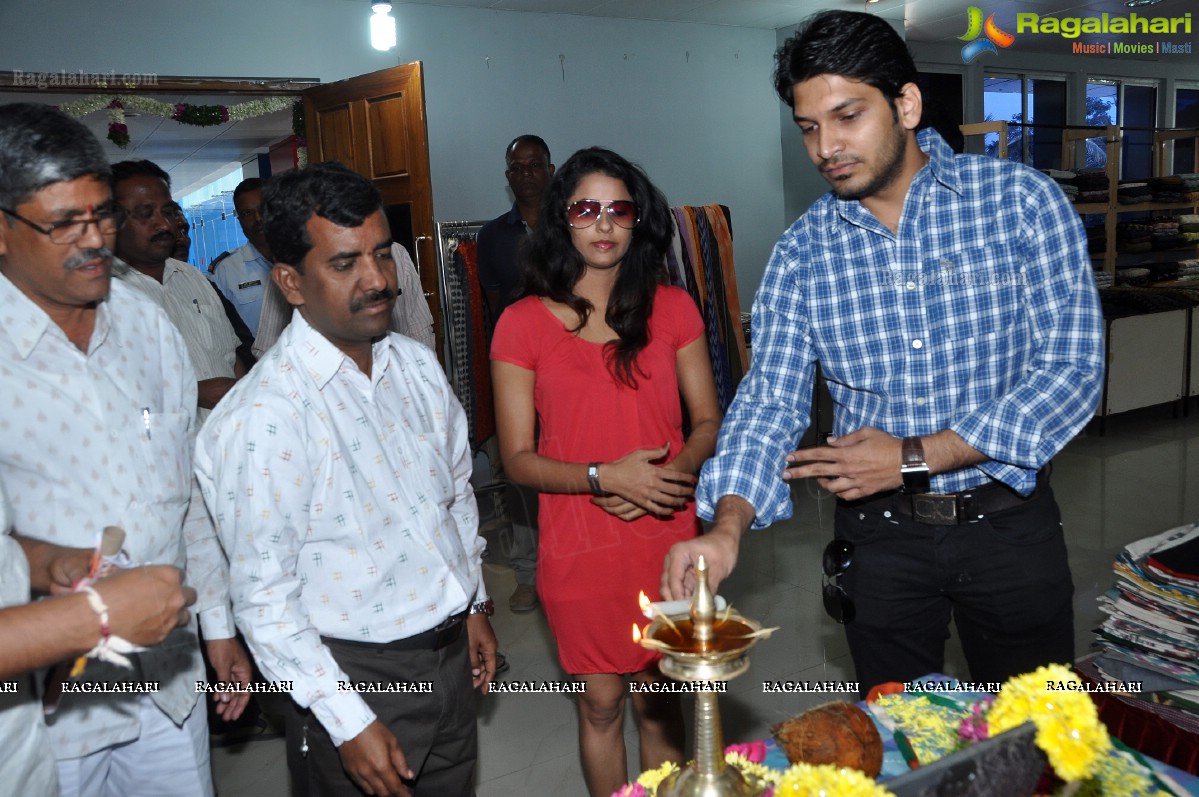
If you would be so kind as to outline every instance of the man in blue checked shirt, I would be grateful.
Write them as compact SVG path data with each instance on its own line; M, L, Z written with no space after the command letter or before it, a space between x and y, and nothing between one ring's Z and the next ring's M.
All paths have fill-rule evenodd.
M974 681L1000 681L1045 663L1073 661L1072 585L1058 510L1049 483L1048 462L1090 419L1100 395L1103 367L1102 320L1079 217L1053 182L1031 168L991 158L956 155L933 129L920 129L922 100L911 55L887 22L865 13L825 12L812 17L776 54L775 89L792 110L808 153L832 188L786 231L776 247L753 305L754 359L722 426L716 455L704 466L696 494L700 515L716 522L708 535L674 546L665 563L662 588L667 597L687 596L694 587L693 564L704 554L715 582L732 572L743 532L788 518L792 511L788 481L810 477L837 497L834 541L825 552L825 607L845 628L862 690L886 681L905 682L940 669L952 614ZM820 363L837 410L828 445L792 452L807 427L816 361Z

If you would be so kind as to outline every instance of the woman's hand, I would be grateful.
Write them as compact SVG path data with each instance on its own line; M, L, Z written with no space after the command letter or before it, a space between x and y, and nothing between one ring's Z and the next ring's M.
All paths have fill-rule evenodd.
M674 511L684 507L693 494L696 478L692 474L653 464L667 456L670 446L666 444L659 448L638 450L610 463L600 464L599 479L604 492L612 493L648 513L660 516L668 516Z
M626 522L634 520L649 513L631 502L617 495L610 495L606 496L596 496L591 499L591 503Z

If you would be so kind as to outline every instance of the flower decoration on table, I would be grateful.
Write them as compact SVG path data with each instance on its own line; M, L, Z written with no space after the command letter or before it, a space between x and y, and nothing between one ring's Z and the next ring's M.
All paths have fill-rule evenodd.
M788 768L771 791L764 792L763 797L841 797L892 797L890 792L860 771L849 767L839 768L832 765L797 763Z
M1144 797L1171 792L1136 753L1112 742L1079 678L1066 666L1050 665L1006 681L997 695L980 699L947 693L873 693L871 710L886 727L892 728L913 769L1030 722L1036 727L1035 742L1052 766L1045 772L1057 777L1042 781L1041 793L1053 792L1060 797ZM764 766L768 746L762 742L725 747L725 763L741 772L761 797L887 797L891 792L858 769L826 764L794 763L784 771ZM632 784L615 793L612 797L658 797L657 787L678 766L670 763L646 772Z
M1036 744L1045 752L1054 771L1065 780L1083 780L1093 773L1099 759L1111 749L1110 738L1104 726L1100 723L1095 705L1073 672L1061 665L1050 665L1039 668L1031 673L1009 679L1004 685L987 715L987 723L991 734L998 734L1031 720L1037 727ZM1064 689L1049 691L1048 684L1061 684Z
M219 105L195 105L188 103L167 103L142 95L90 95L81 100L59 106L64 113L77 119L103 109L108 109L109 121L107 138L120 148L125 149L130 142L125 116L127 110L171 120L191 126L208 126L248 120L286 109L301 103L290 96L253 100L229 106Z

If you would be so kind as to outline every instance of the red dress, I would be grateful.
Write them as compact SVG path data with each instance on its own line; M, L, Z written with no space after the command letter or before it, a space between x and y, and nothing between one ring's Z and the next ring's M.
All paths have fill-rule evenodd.
M637 389L616 382L604 360L603 345L586 341L571 333L540 299L529 296L509 306L498 321L491 347L491 358L535 371L534 403L540 422L538 453L553 459L577 463L614 461L635 450L657 448L670 442L669 460L683 448L682 408L676 371L677 352L703 334L703 322L691 296L676 287L659 286L649 322L649 344L638 356ZM540 494L537 589L558 646L561 666L571 674L638 672L651 666L659 657L631 642L632 625L646 623L638 608L638 592L643 591L653 600L661 600L659 585L664 556L673 543L699 535L700 528L692 502L665 521L648 515L627 523L591 504L589 494Z

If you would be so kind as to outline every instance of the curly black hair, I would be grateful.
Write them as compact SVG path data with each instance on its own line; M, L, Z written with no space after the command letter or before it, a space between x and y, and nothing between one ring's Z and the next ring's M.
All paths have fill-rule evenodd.
M574 246L565 213L568 201L583 178L598 172L623 182L639 210L640 220L634 228L630 247L622 262L605 311L605 321L618 334L618 339L607 344L606 353L614 378L635 388L636 357L649 341L648 323L657 286L667 281L664 257L672 236L672 224L667 201L642 170L615 152L597 147L578 150L557 170L544 196L539 223L530 236L522 254L522 295L543 296L572 307L580 319L574 331L583 328L593 307L590 302L574 293L574 287L585 271L583 257Z

